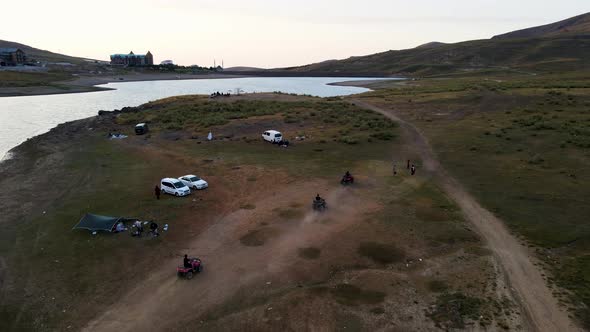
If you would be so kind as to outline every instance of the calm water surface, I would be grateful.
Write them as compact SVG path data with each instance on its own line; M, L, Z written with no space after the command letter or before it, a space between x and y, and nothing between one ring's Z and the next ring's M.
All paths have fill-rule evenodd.
M137 106L147 102L176 95L197 94L210 94L217 91L222 92L233 92L239 89L245 93L279 91L287 93L306 94L323 97L348 95L369 91L364 88L326 85L329 83L356 80L375 80L371 78L360 79L356 78L236 78L228 79L178 80L133 82L122 82L105 84L100 86L117 89L109 91L69 94L19 97L0 97L0 159L12 148L18 145L27 139L46 132L58 124L97 115L98 110L108 110L119 109L126 106Z

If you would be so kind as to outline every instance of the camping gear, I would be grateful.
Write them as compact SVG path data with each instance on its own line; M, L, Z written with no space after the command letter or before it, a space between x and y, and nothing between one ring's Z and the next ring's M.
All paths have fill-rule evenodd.
M72 228L75 229L86 229L92 232L102 231L109 232L113 232L117 223L124 219L120 217L114 217L91 214L87 213L82 217L77 225Z
M199 258L191 257L190 260L189 258L191 267L186 267L182 265L177 267L177 275L180 277L184 277L187 279L192 279L192 278L195 273L198 273L202 272L203 268L201 260Z
M119 134L121 133L118 133L114 134L110 134L110 138L111 140L114 139L122 139L127 138L127 135Z

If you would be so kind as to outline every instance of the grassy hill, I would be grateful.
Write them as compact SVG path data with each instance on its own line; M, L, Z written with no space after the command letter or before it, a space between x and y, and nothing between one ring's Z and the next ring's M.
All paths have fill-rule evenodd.
M0 40L0 48L19 48L25 52L28 58L40 61L53 62L67 62L77 64L81 64L87 62L87 59L76 57L69 56L35 48L33 47L15 42Z
M590 70L590 32L590 13L564 21L566 25L557 23L553 25L533 29L525 33L519 32L512 35L508 34L493 39L469 41L451 44L436 43L412 49L384 52L367 56L353 57L344 60L324 62L305 66L288 68L286 70L297 72L349 73L353 74L378 73L385 75L405 74L411 76L424 76L442 74L472 72L507 72L511 71L532 72L546 72L580 70ZM525 38L509 38L509 36L522 36L533 36Z
M587 13L554 23L531 28L519 30L501 35L495 36L491 39L525 38L554 37L569 34L590 34L590 13Z

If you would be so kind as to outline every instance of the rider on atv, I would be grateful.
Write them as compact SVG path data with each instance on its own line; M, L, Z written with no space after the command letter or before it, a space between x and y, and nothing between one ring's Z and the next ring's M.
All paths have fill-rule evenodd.
M349 171L346 171L345 175L343 176L341 180L341 184L352 184L354 182L354 178L353 177Z
M324 199L319 196L321 195L317 194L313 202L313 209L316 210L322 210L327 208L326 203Z

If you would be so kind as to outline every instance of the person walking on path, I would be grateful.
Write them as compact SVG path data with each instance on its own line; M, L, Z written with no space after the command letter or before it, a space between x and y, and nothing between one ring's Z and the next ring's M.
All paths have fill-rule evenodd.
M394 177L396 174L397 176L397 172L395 163L394 162L392 166L393 172Z
M415 165L412 164L411 169L411 175L415 175L416 169Z
M410 169L410 160L407 160L407 169Z
M157 199L158 200L160 199L161 189L156 185L154 189L154 192Z

